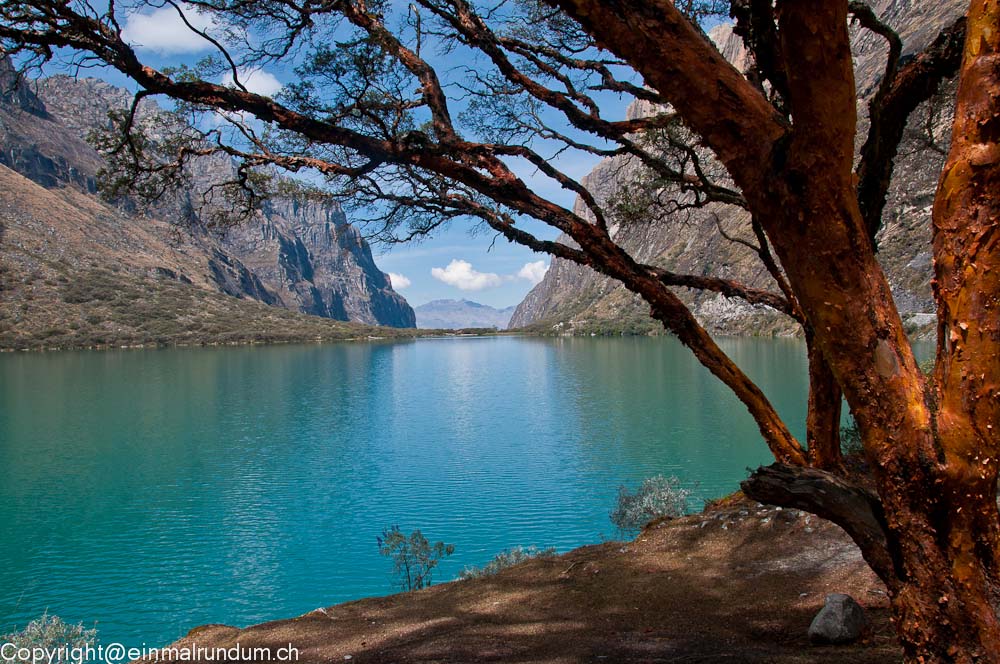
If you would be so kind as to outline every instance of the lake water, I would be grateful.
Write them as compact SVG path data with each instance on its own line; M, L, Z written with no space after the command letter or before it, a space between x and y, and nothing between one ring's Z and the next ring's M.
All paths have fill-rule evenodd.
M731 493L749 468L770 460L766 449L743 406L672 338L594 339L462 338L397 343L10 354L0 356L0 633L47 612L97 627L103 642L162 645L200 624L216 622L239 625L292 616L345 600L393 592L389 561L377 554L376 536L391 523L456 545L436 578L450 581L464 565L484 563L501 550L516 545L554 546L561 552L615 534L608 518L618 487L659 473L678 476L701 499ZM796 434L802 436L807 390L804 346L795 340L725 339L720 343L766 391Z

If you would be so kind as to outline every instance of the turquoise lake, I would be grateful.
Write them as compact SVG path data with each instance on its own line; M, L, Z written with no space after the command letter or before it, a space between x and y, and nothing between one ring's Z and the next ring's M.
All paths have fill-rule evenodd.
M500 550L521 544L565 550L615 535L608 517L620 484L632 487L653 474L677 475L695 494L692 506L735 490L749 467L769 462L768 453L744 407L677 342L670 338L550 339L501 337L424 340L390 343L5 354L0 364L0 634L46 612L97 628L103 643L163 645L202 623L242 625L291 616L347 600L394 592L389 561L378 554L376 536L392 523L456 545L434 578L449 581L466 565L484 563ZM723 339L720 344L762 387L798 436L803 434L807 386L804 345L797 340Z

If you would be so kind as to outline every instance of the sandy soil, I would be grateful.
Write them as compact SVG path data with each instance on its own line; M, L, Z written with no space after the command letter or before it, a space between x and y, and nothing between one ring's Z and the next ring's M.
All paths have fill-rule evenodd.
M591 545L554 558L534 560L489 578L443 584L418 592L364 600L316 610L298 618L267 623L243 629L214 625L194 629L179 645L194 644L204 647L296 646L302 662L546 662L663 662L886 663L902 661L894 638L884 588L864 564L856 547L838 527L804 513L739 501L711 512L650 525L634 542ZM829 592L848 592L866 608L872 628L860 644L839 647L810 645L805 632Z

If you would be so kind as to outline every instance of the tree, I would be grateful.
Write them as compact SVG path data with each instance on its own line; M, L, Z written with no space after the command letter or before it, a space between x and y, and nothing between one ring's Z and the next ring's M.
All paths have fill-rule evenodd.
M406 591L419 590L431 586L433 582L433 571L442 558L452 555L455 546L439 541L432 545L418 529L408 535L404 534L397 524L384 529L381 535L376 537L380 554L393 559L394 573L401 588Z
M972 0L967 17L946 28L931 46L903 63L899 37L863 3L844 0L733 0L732 4L694 0L521 0L491 3L471 0L415 0L409 4L359 0L163 0L197 32L191 10L215 17L216 32L199 31L219 52L198 67L161 71L145 64L122 37L120 7L95 8L78 0L1 1L0 36L4 49L26 66L66 54L76 65L107 64L133 80L139 88L134 109L119 118L120 139L104 146L127 184L159 193L196 156L221 151L240 164L230 188L251 204L267 192L266 168L317 172L325 178L324 191L374 211L375 235L392 242L422 236L455 219L472 219L513 242L588 266L618 280L649 303L651 313L744 402L777 462L752 474L743 489L759 500L806 509L842 525L887 586L900 638L909 661L1000 661L1000 627L997 616L1000 530L996 498L1000 416L1000 240L996 186L1000 177L1000 2ZM952 144L934 206L933 245L939 338L935 369L929 380L918 370L874 244L896 155L909 113L957 71L959 84ZM612 237L617 211L601 204L550 157L559 149L606 156L627 155L646 170L655 201L670 210L727 204L747 210L753 249L774 280L774 290L638 263ZM724 354L675 293L678 287L706 289L774 308L802 323L809 349L810 393L806 445L795 439L760 389ZM855 169L858 116L848 21L885 39L887 55L882 80L868 107L869 129ZM195 128L165 141L144 140L133 124L138 101L153 95L169 96ZM836 433L842 393L856 419L872 477L850 477L841 467ZM751 57L746 72L735 69L705 37L700 21L729 10ZM241 69L280 60L296 63L299 80L275 99L254 93L240 82ZM517 164L527 164L579 197L583 215L544 199L517 175ZM600 100L613 93L649 102L654 110L648 117L615 121L602 116ZM572 241L548 240L530 232L527 217L545 223ZM222 123L206 123L204 115L223 111ZM227 71L235 84L215 83Z

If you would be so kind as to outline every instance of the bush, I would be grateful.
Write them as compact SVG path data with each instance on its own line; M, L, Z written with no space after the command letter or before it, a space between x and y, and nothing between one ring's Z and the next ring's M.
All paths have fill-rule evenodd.
M431 586L433 570L443 557L450 556L454 551L454 545L439 541L431 545L419 530L415 530L408 536L403 534L397 524L383 530L382 535L377 537L379 551L382 555L392 558L394 565L393 573L402 589L406 591L417 590Z
M45 662L45 664L60 664L78 661L72 650L95 646L97 630L84 628L83 624L67 624L58 617L44 614L41 617L29 623L23 630L0 636L0 643L13 643L15 652L25 648L33 651L33 657L28 659L14 658L0 658L0 662L11 664L26 662ZM56 655L50 659L52 652Z
M848 425L840 428L840 436L841 452L844 457L861 457L864 451L860 433L856 422L852 416Z
M615 509L609 515L611 521L623 536L636 535L646 524L655 519L663 517L677 517L685 513L690 491L681 487L679 478L657 475L643 481L638 490L633 494L624 486L620 486Z
M555 547L541 550L534 546L526 547L517 546L499 553L488 563L482 567L468 566L459 573L458 580L465 580L495 575L503 570L531 559L551 557L556 555Z

